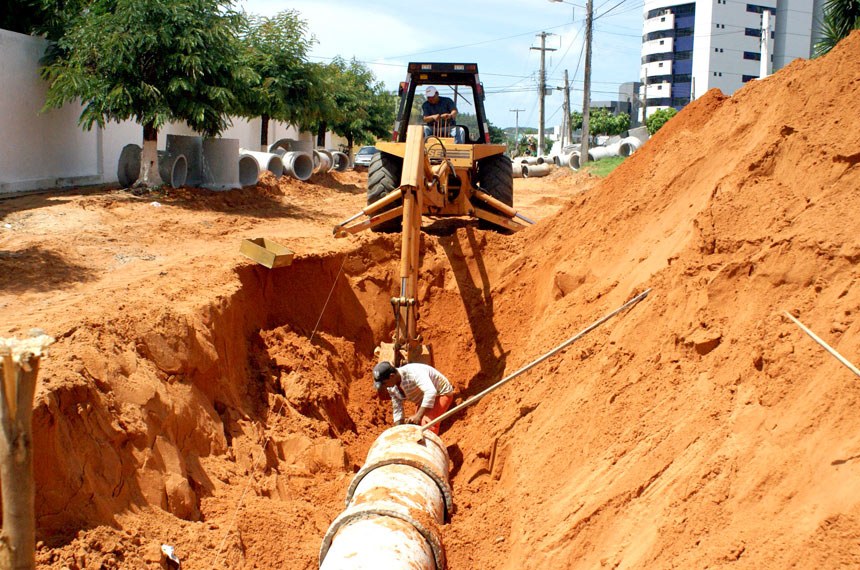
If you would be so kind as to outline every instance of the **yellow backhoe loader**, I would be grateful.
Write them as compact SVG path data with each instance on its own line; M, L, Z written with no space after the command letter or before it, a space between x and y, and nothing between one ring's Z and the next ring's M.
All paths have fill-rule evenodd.
M505 153L505 145L491 144L483 103L484 95L476 64L432 63L409 63L406 80L400 84L400 102L391 142L376 143L380 152L374 156L368 169L367 206L360 212L334 227L334 237L343 237L367 229L379 231L395 231L402 228L400 275L400 294L391 299L395 317L395 329L392 343L383 343L376 352L379 360L388 360L398 366L406 362L432 363L432 353L417 330L418 306L416 296L422 216L466 216L478 218L480 226L515 232L534 222L513 209L513 174L511 160ZM461 117L465 106L473 108L476 124L444 125L441 131L425 138L420 109L413 112L416 88L423 85L432 85L440 91L450 89ZM451 134L452 128L463 129L465 143L457 144Z

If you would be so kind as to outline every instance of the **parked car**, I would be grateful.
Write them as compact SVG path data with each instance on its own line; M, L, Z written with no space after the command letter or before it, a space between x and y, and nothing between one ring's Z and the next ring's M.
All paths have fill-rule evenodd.
M367 168L369 165L373 156L380 151L374 146L362 146L356 154L354 160L354 166Z

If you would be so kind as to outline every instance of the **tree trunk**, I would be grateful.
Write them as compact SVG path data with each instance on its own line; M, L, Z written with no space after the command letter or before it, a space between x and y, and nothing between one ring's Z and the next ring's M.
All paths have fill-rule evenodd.
M348 148L347 151L349 162L351 164L353 164L353 159L352 152L354 140L352 134L348 134L347 137Z
M35 490L33 470L32 426L33 399L35 391L41 350L54 340L46 336L21 342L28 345L21 350L15 347L16 339L0 339L0 370L2 374L0 385L0 475L3 508L2 529L0 536L0 568L12 570L31 570L35 568Z
M158 167L157 140L158 130L150 123L143 126L143 146L141 154L141 167L139 179L134 185L135 188L150 188L163 185Z
M327 124L325 122L321 122L318 127L317 136L317 148L325 148L325 136L327 128Z
M263 114L261 117L261 129L260 138L261 152L268 152L268 130L270 119L269 115Z

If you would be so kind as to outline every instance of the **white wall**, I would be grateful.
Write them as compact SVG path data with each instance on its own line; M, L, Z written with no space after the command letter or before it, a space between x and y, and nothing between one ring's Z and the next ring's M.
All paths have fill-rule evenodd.
M105 128L85 132L77 123L82 107L77 104L40 114L48 86L39 76L39 62L47 44L46 40L0 29L0 149L0 195L39 189L117 182L117 164L122 147L130 143L142 145L142 127L131 121L107 124ZM258 151L260 147L260 119L233 118L232 123L221 136L225 138L238 138L241 147ZM295 127L270 121L268 141L272 143L281 138L317 140L311 133L299 133ZM168 124L159 133L159 148L164 150L167 134L196 134L185 124ZM336 147L346 141L327 132L326 148Z

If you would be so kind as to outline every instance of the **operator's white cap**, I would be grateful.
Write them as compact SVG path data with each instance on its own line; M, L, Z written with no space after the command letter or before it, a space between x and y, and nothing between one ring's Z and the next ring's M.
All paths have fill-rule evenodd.
M425 95L428 97L432 97L436 95L437 95L437 89L433 86L428 86L425 91Z

